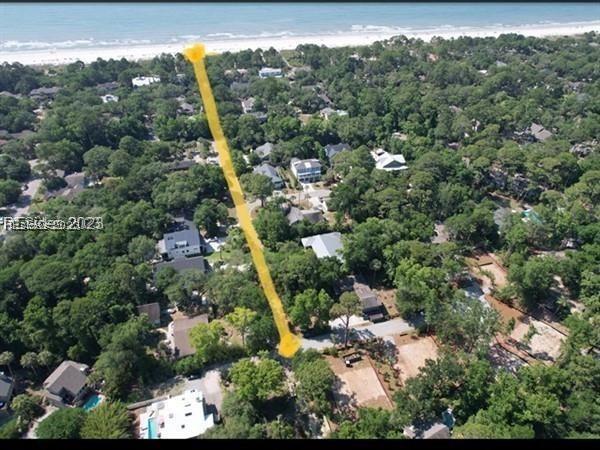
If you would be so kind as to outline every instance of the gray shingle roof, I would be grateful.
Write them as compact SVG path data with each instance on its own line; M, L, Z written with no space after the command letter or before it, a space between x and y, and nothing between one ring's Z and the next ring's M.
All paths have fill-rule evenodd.
M0 401L5 402L9 400L9 397L12 391L13 385L13 380L9 377L0 372Z
M154 303L150 303L137 306L138 314L147 314L151 323L155 323L160 321L160 307L159 303L155 302Z
M85 386L87 380L87 376L85 372L90 368L86 365L72 361L63 361L44 382L45 389L56 395L61 395L63 390L74 396Z
M284 182L278 174L276 169L272 166L268 164L264 163L253 169L253 173L261 174L269 177L274 185L279 185Z
M272 152L274 149L274 144L268 142L264 144L255 148L254 153L258 155L261 158L265 158L269 156Z
M186 219L177 219L172 232L165 233L163 239L164 239L165 249L167 252L176 248L178 242L187 242L187 246L193 246L201 244L200 236L197 228L193 223L193 222Z
M436 423L428 429L423 432L422 439L450 439L450 433L449 428L445 425L441 423Z
M321 211L317 210L302 210L296 207L291 207L287 215L287 219L290 225L292 225L305 219L314 224L319 222L323 219L323 215Z
M343 151L350 150L350 146L347 144L343 143L339 143L337 144L333 144L335 145L330 144L324 147L325 153L328 159L331 160L334 156Z
M191 346L189 333L192 328L201 323L208 324L208 315L204 314L191 318L181 319L173 322L173 341L175 348L179 350L178 356L181 357L187 356L195 353L195 349Z

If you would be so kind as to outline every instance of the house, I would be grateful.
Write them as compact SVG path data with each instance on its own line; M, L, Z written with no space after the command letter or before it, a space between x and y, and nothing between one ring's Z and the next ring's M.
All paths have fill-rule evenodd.
M253 150L253 154L254 153L261 158L261 160L267 159L275 148L274 144L273 144L269 142L257 147Z
M10 402L12 395L14 386L14 382L11 378L7 376L2 372L0 372L0 409L2 408Z
M139 315L146 314L148 317L150 322L155 325L160 325L160 307L159 303L155 302L154 303L150 303L137 306L137 310Z
M318 159L309 159L301 160L297 158L293 158L291 161L291 170L297 180L301 183L309 183L319 181L321 178L321 164Z
M328 212L328 208L327 203L331 195L331 189L315 189L310 191L302 194L308 196L308 201L312 208L324 212Z
M41 99L50 99L54 97L61 89L61 87L39 87L41 88L34 89L29 93L29 97Z
M157 248L160 254L167 259L174 259L180 257L192 256L202 254L206 250L206 246L199 233L197 228L193 222L183 218L177 218L174 225L171 227L171 231L164 234L162 239L158 242Z
M370 152L375 162L376 169L388 171L399 171L408 169L406 162L402 154L392 154L380 148Z
M287 212L286 217L290 225L306 220L313 224L317 223L323 220L323 213L320 211L315 209L307 210L302 210L296 207L292 206Z
M331 162L333 157L339 153L343 151L345 151L350 150L350 146L347 144L343 143L339 143L337 144L330 144L325 146L324 148L325 154L328 160Z
M193 105L185 101L186 100L181 100L179 104L179 108L177 109L177 113L187 115L192 115L195 113L195 109Z
M140 77L136 77L131 79L131 84L132 82L133 87L138 87L147 86L151 84L160 82L161 81L159 77L153 76L142 76Z
M44 395L48 402L58 407L64 407L69 404L76 405L81 401L87 392L87 374L89 367L85 364L67 360L62 362L50 375L44 382L43 385L45 391Z
M531 135L533 135L536 140L542 142L546 141L548 139L553 136L553 134L542 126L542 125L534 123L532 123L529 130Z
M155 273L156 273L163 268L170 267L174 269L178 273L188 270L198 270L204 273L208 272L210 269L209 263L205 259L203 256L196 256L192 257L179 257L169 261L164 261L160 262L155 265Z
M450 439L450 430L448 426L440 422L436 422L428 428L424 430L422 429L418 429L413 425L404 428L403 433L407 438L412 439Z
M102 99L103 103L116 102L118 102L119 101L119 97L115 95L109 94L107 94L100 97Z
M334 110L333 108L329 107L325 107L319 111L319 116L328 121L331 116L346 116L348 115L347 111L341 110Z
M214 426L214 414L207 413L204 396L201 391L194 389L188 389L183 394L152 402L139 417L139 438L144 439L189 439L194 438L204 433L210 428Z
M431 427L424 431L422 435L422 439L450 439L450 430L446 424L440 423L434 423Z
M195 165L197 164L196 161L189 159L183 159L185 160L180 160L173 162L169 165L169 170L172 171L184 171L189 169Z
M311 247L318 258L334 257L341 261L344 261L341 252L343 245L341 239L341 234L338 232L332 232L303 238L302 237L301 241L304 248Z
M246 114L253 112L255 103L255 98L251 97L249 97L249 98L241 100L241 105L243 113Z
M102 83L96 85L96 89L101 93L106 93L111 92L117 89L120 85L118 82L114 81L112 82Z
M64 171L56 171L56 176L64 178L67 185L60 189L53 191L47 191L44 196L44 200L60 197L64 198L69 201L74 199L79 193L85 189L86 185L90 185L83 172L77 172L65 176Z
M171 344L171 348L174 354L178 358L180 358L191 355L195 353L195 348L192 347L189 334L192 328L199 324L208 324L208 314L202 314L198 316L175 320L169 324L168 331Z
M354 282L352 287L354 292L356 293L361 302L363 315L367 319L373 322L383 321L385 317L385 311L382 303L377 296L366 283L354 278Z
M262 163L262 164L258 166L253 169L253 173L259 174L269 177L275 189L281 189L284 187L284 183L282 179L278 174L276 168L266 163Z
M574 144L570 149L570 153L576 156L583 158L588 156L595 151L596 147L597 149L600 143L596 140Z
M282 77L282 70L278 68L274 68L264 67L259 70L259 77L263 79L268 78L278 78Z

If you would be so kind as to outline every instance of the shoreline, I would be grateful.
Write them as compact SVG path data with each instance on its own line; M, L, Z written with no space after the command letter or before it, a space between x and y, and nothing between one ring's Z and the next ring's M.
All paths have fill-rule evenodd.
M272 47L278 50L292 50L302 44L324 45L328 47L363 46L401 35L411 38L421 39L428 42L434 37L449 39L465 36L476 38L497 37L502 34L516 33L529 37L552 37L580 35L591 31L600 32L600 21L541 25L510 26L494 28L445 28L426 30L396 30L372 32L360 31L326 35L307 35L215 40L207 39L203 41L209 51L219 53L261 48L265 50ZM17 63L34 66L54 66L68 64L79 60L89 64L99 58L107 60L124 58L134 61L147 60L164 53L173 54L182 52L185 46L195 41L182 41L174 43L130 46L76 48L45 50L0 51L0 63Z

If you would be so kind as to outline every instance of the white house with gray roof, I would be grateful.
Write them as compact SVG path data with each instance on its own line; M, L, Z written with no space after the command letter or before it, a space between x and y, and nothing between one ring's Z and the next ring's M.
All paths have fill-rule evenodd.
M312 248L317 257L317 258L334 257L341 261L343 261L342 253L341 253L343 246L341 238L341 233L337 232L333 232L302 238L301 241L304 248Z
M282 71L280 68L274 68L264 67L259 70L259 77L263 79L268 78L280 78L283 76Z
M301 160L297 158L293 158L291 161L291 170L297 180L301 183L310 183L319 181L321 178L321 162L317 159L309 159Z
M408 169L405 159L402 154L392 154L380 148L370 152L375 162L375 168L379 170L392 171L399 171Z
M192 256L202 254L205 249L204 241L201 237L196 226L193 222L183 218L177 218L170 232L164 234L163 239L158 242L158 250L161 255L169 259L174 259L180 257Z

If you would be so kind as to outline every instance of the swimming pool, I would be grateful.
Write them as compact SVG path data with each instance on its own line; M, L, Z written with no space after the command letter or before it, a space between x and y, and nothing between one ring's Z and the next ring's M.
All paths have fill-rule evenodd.
M158 437L157 435L156 422L155 418L149 418L148 421L148 438L151 439L157 439Z
M102 401L102 397L98 394L94 394L89 397L85 403L84 402L83 408L85 411L89 411L95 408Z

